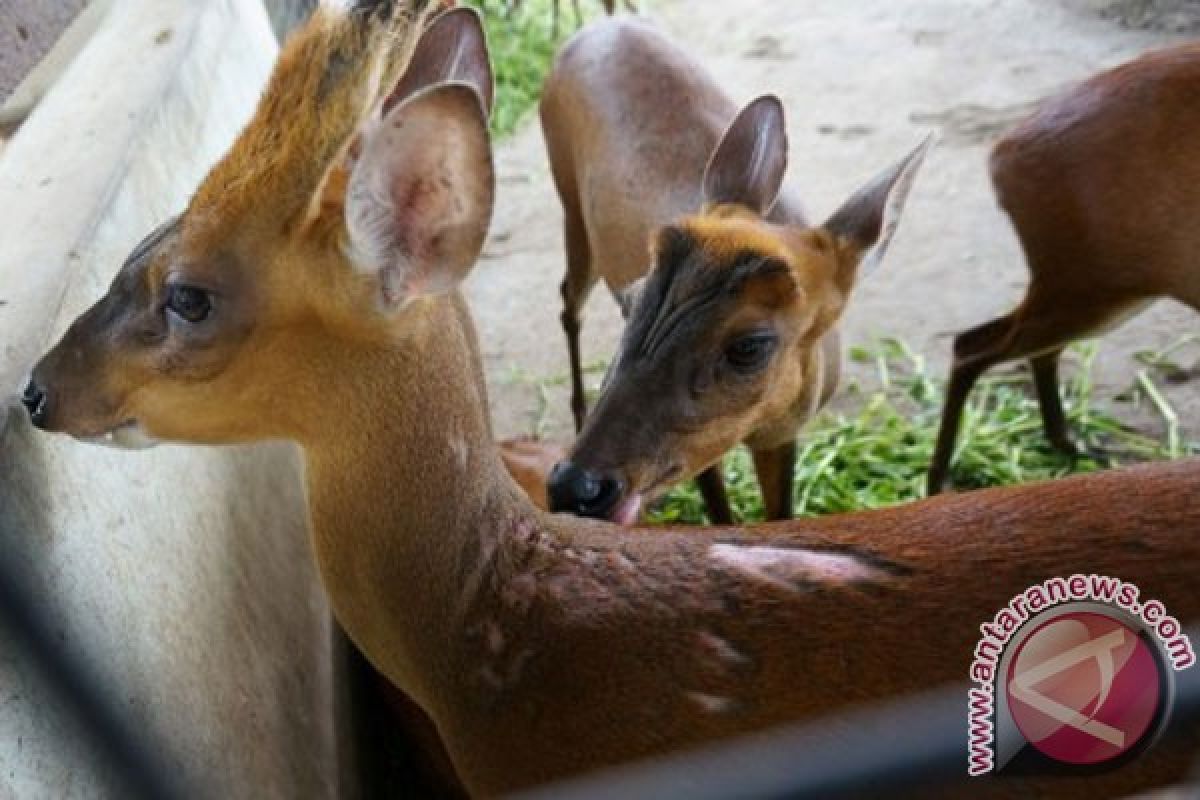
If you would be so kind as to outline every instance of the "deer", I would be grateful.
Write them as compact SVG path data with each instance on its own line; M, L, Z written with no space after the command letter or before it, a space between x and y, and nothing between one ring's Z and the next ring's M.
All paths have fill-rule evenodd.
M1071 438L1058 387L1058 363L1063 350L1072 340L1102 334L1124 323L1160 297L1170 297L1200 311L1200 271L1194 264L1200 236L1193 221L1200 212L1200 164L1187 147L1200 120L1200 45L1194 42L1152 52L1101 73L1048 99L993 147L988 165L999 206L1007 213L1023 251L1031 277L1024 297L1012 312L956 335L938 437L927 480L928 494L940 492L947 482L962 410L973 385L993 365L1019 358L1028 358L1048 442L1071 457L1078 452Z
M880 264L930 141L864 185L820 226L809 226L794 190L783 186L788 145L782 104L774 95L759 96L740 109L702 65L650 25L632 18L597 22L576 35L559 55L543 89L540 114L552 175L563 208L566 272L560 288L571 376L571 407L578 436L567 459L550 474L548 493L552 510L633 523L647 498L676 482L695 477L713 523L733 522L720 468L722 455L741 441L750 447L768 519L790 519L797 432L830 398L838 385L841 354L837 324L858 281ZM580 353L581 308L599 279L603 279L627 318L624 334L590 416L587 412Z
M1200 618L1199 538L1200 461L1179 461L1020 487L940 497L880 511L742 527L634 528L537 509L505 470L493 440L480 347L460 287L480 254L491 217L496 183L485 106L491 88L483 37L471 36L436 68L405 65L432 12L418 3L361 0L347 11L321 10L286 43L253 118L180 212L135 247L108 289L34 366L22 397L32 424L44 431L119 446L173 442L214 445L284 438L303 452L314 558L335 616L373 665L429 714L465 788L474 796L491 796L966 678L980 629L1014 594L1051 576L1079 572L1118 575L1157 597L1181 622ZM1119 794L1176 780L1186 772L1200 733L1187 729L1121 769L1098 775L980 779L970 796Z

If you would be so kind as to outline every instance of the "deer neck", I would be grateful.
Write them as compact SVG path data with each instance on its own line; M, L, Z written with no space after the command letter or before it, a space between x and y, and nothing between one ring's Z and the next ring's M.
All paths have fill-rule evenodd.
M473 329L460 296L417 301L406 313L404 336L389 347L349 342L326 355L315 369L324 388L319 409L306 409L307 431L302 437L316 558L335 613L349 634L386 675L432 712L454 676L466 579L478 557L522 516L536 511L519 500L519 490L507 475L492 446L483 378Z

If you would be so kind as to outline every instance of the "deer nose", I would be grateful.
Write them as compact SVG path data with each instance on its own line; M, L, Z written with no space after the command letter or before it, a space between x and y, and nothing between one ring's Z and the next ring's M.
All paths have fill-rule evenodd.
M34 425L40 428L44 427L47 418L48 398L47 392L31 378L23 391L21 399L22 403L27 410Z
M620 480L610 476L599 475L589 471L568 460L557 463L549 475L547 486L550 510L556 512L568 512L585 517L606 518L621 497L624 487Z

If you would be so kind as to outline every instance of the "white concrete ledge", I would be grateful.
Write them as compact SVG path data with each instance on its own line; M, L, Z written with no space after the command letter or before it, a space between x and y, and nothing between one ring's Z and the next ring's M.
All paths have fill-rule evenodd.
M34 432L15 410L0 433L0 550L31 576L67 650L88 657L141 728L158 737L175 759L171 767L214 797L327 797L339 794L329 616L309 551L298 460L291 447L204 449L166 447L140 454L113 452ZM0 399L15 393L35 360L79 312L101 295L127 253L153 225L182 208L191 191L250 115L275 54L275 42L260 0L115 0L113 9L0 156ZM19 654L0 638L0 797L113 797L104 774Z

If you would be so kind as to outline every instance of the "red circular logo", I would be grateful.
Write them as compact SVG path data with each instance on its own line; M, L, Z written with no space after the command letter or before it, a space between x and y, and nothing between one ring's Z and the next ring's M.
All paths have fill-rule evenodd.
M1101 613L1079 611L1063 614L1039 626L1021 643L1008 668L1006 690L1011 717L1025 739L1043 754L1058 761L1074 764L1095 764L1113 759L1135 748L1151 730L1163 699L1162 677L1155 652L1136 632L1121 621Z

